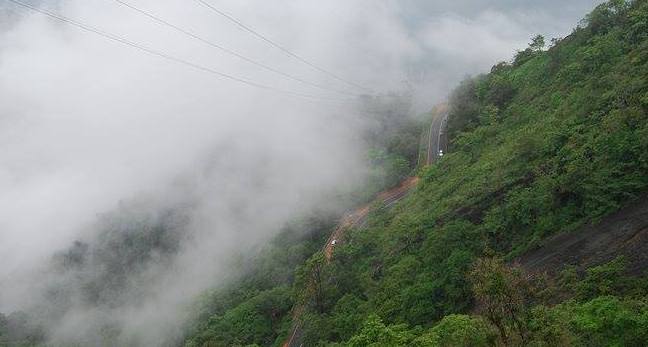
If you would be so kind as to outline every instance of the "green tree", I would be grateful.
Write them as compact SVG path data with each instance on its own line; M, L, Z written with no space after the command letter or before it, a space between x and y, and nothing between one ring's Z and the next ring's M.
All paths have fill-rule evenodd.
M473 284L473 290L476 298L479 311L497 328L501 339L506 344L510 343L512 339L519 338L523 344L527 338L527 306L531 292L529 280L520 268L507 266L501 258L495 257L477 259L470 274Z
M482 347L491 346L495 344L497 333L494 328L478 316L458 315L447 315L426 334L414 340L413 344L418 346L441 347L467 346L476 347Z
M627 282L627 279L621 274L625 268L625 260L621 257L608 263L587 269L585 278L578 284L576 289L578 298L582 300L587 300L598 296L609 295L620 292Z
M546 45L544 36L542 35L538 35L534 37L533 37L529 47L532 51L537 52L542 51Z
M644 303L625 303L613 296L602 296L575 308L570 324L575 332L580 336L582 341L590 346L645 346L648 342L648 306Z
M350 347L388 347L409 346L414 336L411 332L408 331L405 325L386 326L377 315L370 315L365 322L360 332L349 340L347 344Z

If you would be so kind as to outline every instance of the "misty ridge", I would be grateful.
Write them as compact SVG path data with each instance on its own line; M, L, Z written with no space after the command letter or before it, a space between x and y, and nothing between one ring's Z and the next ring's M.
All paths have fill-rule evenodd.
M241 83L115 42L7 1L0 2L0 250L0 321L13 341L36 339L55 345L95 345L110 344L140 346L176 345L182 342L185 323L193 317L192 305L202 293L225 285L253 268L255 256L269 241L298 221L337 217L356 204L367 202L381 187L395 184L412 168L373 148L399 147L409 162L415 161L420 115L445 98L449 89L466 75L481 72L525 46L533 34L563 35L593 1L576 1L559 14L541 5L525 12L508 1L463 1L448 5L433 5L425 1L307 1L293 2L247 1L209 1L302 56L343 77L343 81L299 61L214 13L197 1L125 1L201 37L199 41L113 0L68 1L19 1L67 17L165 54L272 89ZM211 41L310 83L298 82L204 43ZM353 81L369 90L361 90L345 81ZM304 236L310 231L296 228Z

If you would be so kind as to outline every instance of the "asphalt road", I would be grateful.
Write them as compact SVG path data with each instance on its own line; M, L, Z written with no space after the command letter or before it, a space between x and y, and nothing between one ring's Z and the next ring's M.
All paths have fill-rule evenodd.
M428 147L426 164L429 165L433 164L440 156L440 150L443 150L443 154L447 152L447 137L445 129L448 117L448 113L444 113L437 117L433 120L429 130L428 143Z

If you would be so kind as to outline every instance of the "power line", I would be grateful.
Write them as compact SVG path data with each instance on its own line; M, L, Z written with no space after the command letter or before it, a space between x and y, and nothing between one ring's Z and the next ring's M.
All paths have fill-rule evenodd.
M365 91L371 92L371 90L356 83L347 80L313 63L272 40L241 22L241 21L221 10L220 10L204 0L194 0L197 2L210 9L216 13L234 23L241 28L292 57L313 68L336 79L349 85Z
M241 78L206 67L181 58L176 57L163 52L158 51L121 37L101 30L58 14L36 7L18 0L6 0L16 5L20 6L81 29L88 32L96 34L105 38L131 47L152 55L205 72L254 87L300 97L319 100L342 101L341 99L337 99L323 98L318 96L291 91L277 88Z
M301 78L294 76L264 64L249 58L241 54L215 43L179 26L165 20L148 11L144 10L126 2L121 0L112 0L115 2L150 18L158 23L169 27L183 34L219 50L243 60L254 65L287 78L310 86L344 95L353 96L358 96L355 94L337 90L315 83L310 82Z

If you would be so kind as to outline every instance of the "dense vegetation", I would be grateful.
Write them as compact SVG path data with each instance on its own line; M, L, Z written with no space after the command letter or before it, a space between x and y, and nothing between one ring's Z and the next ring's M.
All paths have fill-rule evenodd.
M257 344L262 345L271 345L276 343L280 335L287 332L290 327L292 318L291 311L294 304L293 291L290 285L293 280L295 267L320 249L333 225L333 218L317 218L313 217L290 225L270 244L265 247L256 258L242 262L239 269L240 277L226 286L205 294L196 304L197 315L190 324L187 346L213 345L217 346Z
M490 73L463 82L450 99L450 122L451 152L437 164L424 171L417 191L393 211L377 210L366 229L353 231L320 277L318 300L311 300L303 317L305 345L326 345L334 342L357 346L534 344L539 345L646 345L646 286L641 280L627 288L614 288L604 269L594 269L583 279L577 274L574 286L551 286L548 280L527 281L521 270L505 266L500 259L509 260L538 245L549 235L574 229L605 216L644 192L648 186L648 3L615 1L598 6L568 38L552 40L551 48L544 50L544 37L535 37L528 49L518 53L513 62L496 64ZM533 292L559 291L561 300L555 303ZM305 267L306 273L312 269L316 256ZM597 289L582 295L587 284ZM306 280L297 286L309 287Z
M329 264L318 251L298 268L292 294L306 307L300 315L304 345L397 346L579 345L598 346L616 345L639 346L648 344L648 286L644 278L631 278L623 276L623 259L589 269L585 274L568 267L556 278L529 275L521 268L507 264L511 259L538 245L549 235L570 231L610 213L646 190L648 182L648 3L615 1L598 6L568 38L552 40L551 47L545 50L545 39L539 36L510 63L497 63L489 74L464 81L451 96L449 130L452 151L437 164L422 171L419 189L393 210L375 209L365 229L351 231ZM216 332L205 339L192 338L188 345L280 345L282 333L260 340L246 329L264 324L238 307L213 317L203 331ZM271 300L256 296L245 306L282 302L290 282L266 290L280 298ZM242 325L235 330L223 323L235 315Z
M452 150L440 163L423 171L419 189L395 210L375 210L366 229L352 231L343 245L337 248L332 262L327 264L319 252L299 267L294 287L299 300L306 304L302 317L304 345L398 346L511 345L644 345L648 340L648 308L646 279L624 278L622 259L590 269L584 274L568 268L557 278L532 276L505 262L538 245L548 235L569 231L608 214L644 191L648 184L648 127L647 122L648 90L648 6L645 1L630 2L616 1L601 5L567 38L554 40L547 51L543 37L535 37L528 49L518 53L513 62L495 65L490 74L466 80L451 97L449 130ZM243 334L234 339L220 338L190 341L194 345L273 344L270 340L255 339L251 334ZM255 319L248 319L245 328L257 324ZM227 327L213 321L212 329ZM277 286L278 293L289 288Z
M548 236L573 230L613 212L648 190L648 2L615 0L598 6L569 37L553 40L547 50L543 36L535 37L528 48L517 53L513 61L496 64L490 73L464 81L451 96L449 126L451 149L436 165L422 170L418 189L392 210L375 208L363 230L350 230L329 264L319 250L334 225L335 217L312 217L290 226L254 259L241 259L239 277L226 286L207 294L196 303L196 316L187 329L186 346L281 345L289 332L296 303L304 304L299 316L305 346L489 346L493 345L566 346L648 346L648 277L627 277L623 258L582 271L567 266L556 276L528 273L511 260L540 244ZM402 107L373 100L367 110L381 115L367 134L368 155L374 167L366 186L350 200L362 201L410 173L415 166L421 123L400 119ZM15 324L29 325L20 314L0 316L0 343L30 341L34 336L10 334ZM74 266L75 252L62 258Z
M571 269L565 270L556 282L546 282L546 278L532 278L519 268L508 266L499 258L483 258L477 261L470 273L472 286L477 302L477 311L481 314L448 314L429 329L418 326L411 328L405 323L386 325L378 315L372 314L359 325L359 331L343 345L353 346L475 346L510 345L518 346L644 346L648 338L648 304L645 297L648 287L646 280L622 276L623 265L621 259L589 269L583 279L578 280ZM548 304L565 293L569 295L569 299L557 304Z

